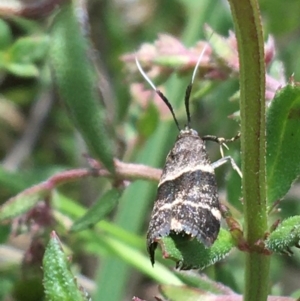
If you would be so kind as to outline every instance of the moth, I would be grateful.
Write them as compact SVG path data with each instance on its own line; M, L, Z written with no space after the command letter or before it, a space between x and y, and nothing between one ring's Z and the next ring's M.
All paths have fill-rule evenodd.
M147 249L153 266L155 262L155 250L160 239L171 234L184 234L196 239L207 247L210 247L215 241L219 233L221 217L220 205L218 196L218 192L214 169L228 161L230 161L234 169L241 175L239 169L231 157L223 157L217 161L211 164L205 145L205 140L209 140L217 142L221 145L226 142L235 140L237 136L231 139L219 138L215 136L205 136L201 138L197 132L191 128L191 117L189 107L189 102L193 84L198 67L206 48L204 48L195 67L190 84L187 86L185 96L185 104L187 119L187 124L182 130L180 127L172 106L168 99L155 86L147 76L136 58L136 63L139 70L142 75L168 107L172 115L179 132L175 144L167 156L166 160L158 186L157 195L154 205L147 234Z

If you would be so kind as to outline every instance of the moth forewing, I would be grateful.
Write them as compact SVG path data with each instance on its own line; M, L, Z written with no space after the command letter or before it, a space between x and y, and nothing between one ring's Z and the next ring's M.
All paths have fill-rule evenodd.
M157 197L154 206L147 235L147 246L152 264L154 264L154 254L157 243L160 239L171 234L182 234L194 237L208 247L215 241L219 233L221 216L216 181L214 172L207 154L204 142L195 130L189 128L180 131L174 146L167 157L161 178L158 186Z

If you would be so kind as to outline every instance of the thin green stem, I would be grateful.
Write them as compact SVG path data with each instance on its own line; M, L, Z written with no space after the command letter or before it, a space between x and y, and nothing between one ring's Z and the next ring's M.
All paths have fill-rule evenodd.
M245 221L244 229L247 242L251 251L246 256L245 285L244 300L262 301L267 299L268 291L268 279L270 259L265 255L258 252L255 243L264 236L267 229L266 177L265 156L266 149L265 130L265 74L264 51L262 28L258 4L257 0L229 0L235 26L239 52L240 72L240 87L241 137L244 209Z

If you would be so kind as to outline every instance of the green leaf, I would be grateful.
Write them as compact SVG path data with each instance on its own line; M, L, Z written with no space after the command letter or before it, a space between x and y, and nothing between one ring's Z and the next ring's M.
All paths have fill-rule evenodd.
M50 192L48 188L42 185L38 185L40 186L35 186L23 191L14 197L10 199L0 207L0 221L11 219L25 213L36 205L38 201L43 200Z
M11 62L13 63L8 62L5 67L8 71L17 76L24 77L37 77L39 74L39 70L34 64L26 63L17 63Z
M32 37L20 38L12 45L8 51L4 53L0 53L0 65L8 71L17 76L24 77L37 77L40 73L38 68L35 63L44 59L47 53L49 46L49 38L46 36L40 36L36 37Z
M11 226L9 225L0 225L0 244L5 244L8 239L10 234L11 234Z
M271 251L280 253L286 251L290 248L294 246L299 246L300 236L300 216L293 216L281 222L275 230L271 233L266 241L266 245L267 249L271 250Z
M8 171L2 166L0 166L0 186L4 187L12 193L12 194L16 194L21 191L26 189L31 183L28 182L28 177L29 176L25 177L23 172L22 174L18 169L18 172L14 172Z
M131 232L127 231L122 227L117 226L116 224L105 220L103 220L98 224L96 226L96 231L106 232L108 236L116 239L128 245L132 246L136 248L144 248L144 243L145 245L144 239L136 235ZM77 203L72 199L68 198L64 195L55 191L52 196L52 203L57 210L65 214L73 219L79 217L84 214L85 210L82 206Z
M43 261L44 281L43 281L45 290L46 300L56 301L74 301L85 300L85 299L76 282L76 280L72 273L71 273L68 260L62 249L61 244L58 237L54 231L51 234L50 240L47 246L44 256Z
M227 39L220 35L215 32L212 28L207 25L205 27L205 35L207 40L209 40L209 44L211 45L214 52L218 59L223 60L224 64L228 64L228 62L236 61L237 57L236 50L231 46L228 40L228 37Z
M166 237L162 238L159 242L162 248L164 257L166 258L170 258L176 262L177 267L184 269L202 269L219 261L229 254L231 250L235 245L230 233L223 229L221 229L218 237L214 244L209 248L207 248L201 243L195 239L192 239L188 236L181 237L177 235L173 235Z
M158 125L159 121L159 113L156 106L152 103L149 103L149 105L147 109L142 115L138 121L137 125L138 131L145 138L147 138L154 132Z
M175 271L175 273L186 285L194 287L213 294L233 294L234 292L228 287L218 282L216 282L208 278L205 274L201 274L200 275L198 271Z
M46 55L49 48L50 42L49 37L45 36L35 36L29 37L19 38L12 46L10 50L11 61L17 63L33 63L44 59Z
M211 300L215 300L215 296L207 292L200 290L201 289L192 288L185 286L166 285L162 285L159 288L160 292L163 296L163 297L168 299L166 300L175 301L199 301L203 300L207 301Z
M12 34L10 27L3 19L0 19L0 49L2 50L7 48L12 42L13 37Z
M288 191L293 183L300 173L300 91L300 87L293 85L288 85L277 93L267 112L267 186L267 197L269 204L283 197Z
M98 200L96 202L81 218L76 221L75 221L70 230L74 232L83 230L94 225L109 214L116 206L118 202L120 196L120 192L116 189L112 189L106 193Z
M297 299L295 300L300 300L300 289L297 290L290 294L291 297Z
M103 106L97 90L98 80L94 67L88 56L92 55L87 41L76 18L71 4L67 4L60 9L55 19L51 32L52 42L51 40L50 55L55 78L59 93L62 99L67 105L75 123L89 147L101 161L110 171L114 170L112 150L110 137L105 126L106 121L106 117Z
M113 238L108 235L98 235L97 239L101 244L105 248L109 251L111 255L116 255L115 259L120 258L126 263L131 265L142 272L149 277L160 283L178 285L182 285L182 281L171 271L163 265L159 263L153 268L148 257L140 250L125 243L118 239Z

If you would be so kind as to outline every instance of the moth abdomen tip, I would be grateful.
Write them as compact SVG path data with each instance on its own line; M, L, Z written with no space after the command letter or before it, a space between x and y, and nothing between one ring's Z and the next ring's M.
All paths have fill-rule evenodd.
M150 254L150 260L153 267L155 263L155 250L157 247L157 242L154 241L150 242L148 241L147 245L147 249L149 256Z
M168 236L170 232L170 228L168 224L165 224L163 227L158 230L154 230L151 226L149 229L147 235L147 250L150 257L150 260L152 264L152 266L154 266L155 260L155 251L157 247L158 243L159 240L164 237Z

